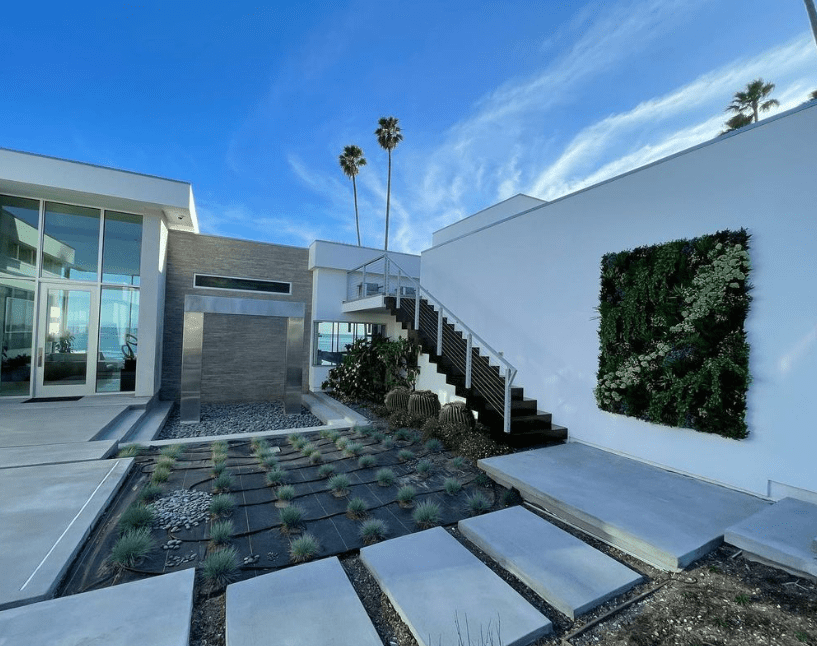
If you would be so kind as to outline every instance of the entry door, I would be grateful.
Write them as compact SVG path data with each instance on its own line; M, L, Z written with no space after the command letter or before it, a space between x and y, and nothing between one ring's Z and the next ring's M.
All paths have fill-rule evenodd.
M95 389L97 347L98 343L97 324L98 313L97 296L95 288L73 285L40 283L38 342L36 365L37 375L35 397L70 396L92 394Z

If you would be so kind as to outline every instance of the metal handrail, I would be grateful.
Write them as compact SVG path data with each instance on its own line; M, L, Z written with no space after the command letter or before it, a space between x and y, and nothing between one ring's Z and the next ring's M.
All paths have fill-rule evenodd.
M414 328L419 331L420 303L421 294L437 311L437 354L442 356L442 320L444 316L454 325L463 331L466 341L466 365L465 374L466 388L470 388L472 381L472 350L475 345L484 351L489 357L502 366L505 389L503 418L504 432L510 432L510 418L511 386L518 370L498 351L491 346L449 309L445 306L397 263L392 259L387 252L348 271L347 278L351 273L363 271L362 294L354 298L347 279L347 301L357 300L368 296L365 277L367 273L366 268L382 260L384 264L382 275L379 271L373 275L384 277L384 295L390 295L389 285L392 266L397 269L396 308L400 307L401 298L411 298L415 300L414 317ZM401 288L403 279L413 286L415 292L413 296L401 296Z

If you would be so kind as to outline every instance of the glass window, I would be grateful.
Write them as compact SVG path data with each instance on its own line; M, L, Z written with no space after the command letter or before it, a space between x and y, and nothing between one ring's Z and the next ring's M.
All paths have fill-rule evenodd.
M35 200L0 195L0 271L15 275L30 276L36 276L36 252L39 242L39 201Z
M101 293L100 306L99 351L97 367L97 392L129 392L135 390L138 338L139 290L120 288L102 288Z
M81 385L86 384L88 361L91 296L90 289L48 289L47 296L46 340L43 367L43 385Z
M110 211L106 211L104 222L102 278L103 282L132 285L139 286L142 232L142 216Z
M45 208L45 218L43 248L43 276L79 280L92 281L97 279L99 250L100 211L92 208L73 206L47 202Z
M29 395L30 389L33 336L34 302L35 285L33 281L16 280L0 277L0 348L2 348L2 363L0 367L0 395L15 396Z
M237 278L218 276L202 275L196 274L194 277L194 286L198 287L242 291L248 291L272 293L291 294L291 286L290 282L271 281L255 279Z
M357 339L368 339L385 336L385 326L379 324L332 321L325 321L315 323L315 353L313 365L324 366L332 366L340 364L350 345Z

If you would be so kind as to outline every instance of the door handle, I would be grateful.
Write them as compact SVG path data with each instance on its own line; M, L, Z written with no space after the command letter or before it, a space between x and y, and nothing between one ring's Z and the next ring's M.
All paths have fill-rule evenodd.
M41 346L38 350L37 367L41 368L43 364L43 349Z

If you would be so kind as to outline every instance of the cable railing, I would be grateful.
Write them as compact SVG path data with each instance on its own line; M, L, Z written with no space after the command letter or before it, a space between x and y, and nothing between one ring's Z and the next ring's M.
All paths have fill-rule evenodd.
M347 272L347 302L380 295L395 297L396 309L401 309L413 316L415 330L432 340L436 340L436 355L444 357L465 374L465 388L475 390L498 413L502 415L504 432L510 432L511 407L511 389L517 370L502 354L494 349L419 283L419 279L407 273L388 254L384 254Z

